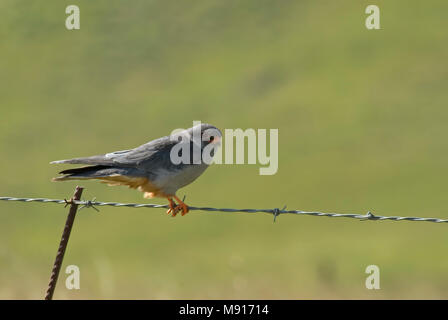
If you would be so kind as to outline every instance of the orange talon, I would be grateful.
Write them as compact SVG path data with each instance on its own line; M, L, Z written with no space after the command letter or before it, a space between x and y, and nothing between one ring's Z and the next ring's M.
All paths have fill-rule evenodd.
M183 216L190 211L187 205L176 196L175 195L173 196L178 203L178 204L175 209L179 210L183 210L182 211L181 215Z
M169 209L167 210L167 214L173 213L172 214L172 216L175 217L179 210L177 205L176 204L172 199L173 198L167 198L169 202Z

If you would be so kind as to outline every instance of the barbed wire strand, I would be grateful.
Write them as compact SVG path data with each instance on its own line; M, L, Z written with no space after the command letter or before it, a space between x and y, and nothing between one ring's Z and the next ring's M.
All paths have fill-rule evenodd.
M189 206L189 210L194 211L218 212L235 213L266 213L274 215L274 222L277 217L282 214L308 215L312 216L338 218L351 218L361 220L368 220L383 221L387 220L392 221L408 221L423 222L448 223L448 219L415 217L388 216L375 215L369 211L365 214L339 213L329 213L312 211L292 210L286 210L286 206L281 209L277 208L269 209L237 209L227 208L199 207ZM168 205L150 204L127 203L111 202L104 202L84 200L72 200L69 202L66 200L43 198L28 198L6 197L0 197L0 200L5 201L34 202L63 204L72 203L81 206L80 210L84 208L93 208L99 210L95 207L104 206L137 208L169 208Z

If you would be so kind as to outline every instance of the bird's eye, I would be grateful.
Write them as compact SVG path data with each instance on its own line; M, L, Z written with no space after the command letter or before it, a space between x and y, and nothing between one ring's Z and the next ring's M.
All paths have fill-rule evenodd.
M212 136L209 138L209 142L212 142L214 140L214 136Z

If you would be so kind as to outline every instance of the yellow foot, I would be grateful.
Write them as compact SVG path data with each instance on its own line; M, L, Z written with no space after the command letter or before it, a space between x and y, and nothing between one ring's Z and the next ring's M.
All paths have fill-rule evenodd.
M167 214L172 214L173 217L175 217L179 211L179 209L175 202L171 199L173 198L167 198L169 202L169 209L167 210Z
M179 203L177 204L169 197L167 198L169 202L169 209L167 210L167 214L172 214L173 217L175 217L180 210L181 212L182 217L183 216L190 211L187 205L176 196L173 196L176 200Z
M177 210L181 210L182 211L181 215L183 216L190 211L187 205L176 196L174 196L174 197L178 203L178 205L176 207Z

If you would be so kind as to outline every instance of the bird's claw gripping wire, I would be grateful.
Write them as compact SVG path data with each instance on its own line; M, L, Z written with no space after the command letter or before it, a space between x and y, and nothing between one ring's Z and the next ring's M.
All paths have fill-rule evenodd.
M175 217L179 211L182 211L181 215L183 216L184 215L189 212L189 210L188 206L184 203L186 197L185 194L181 202L180 199L175 196L174 197L179 203L176 204L172 199L173 198L168 198L169 204L169 208L167 212L167 214L171 214L173 218L174 217Z

